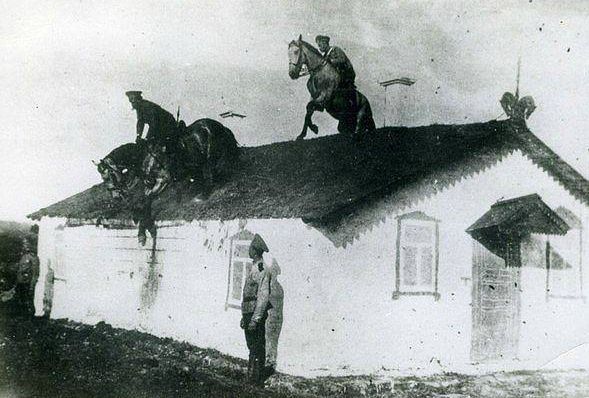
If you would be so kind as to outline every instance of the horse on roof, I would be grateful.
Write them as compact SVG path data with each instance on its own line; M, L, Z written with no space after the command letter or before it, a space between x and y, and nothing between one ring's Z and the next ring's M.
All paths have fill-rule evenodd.
M206 197L214 184L227 178L233 171L239 159L240 149L232 131L217 121L205 118L197 120L189 126L181 128L172 154L158 143L143 141L125 144L115 149L99 162L94 162L108 190L113 198L118 199L134 214L133 219L139 223L139 242L145 244L145 231L148 230L155 237L155 227L151 213L151 203L174 181L190 184L191 190L199 191L199 195Z
M200 183L200 188L205 191L211 187L213 183L220 181L229 176L238 161L240 152L237 142L231 130L215 120L204 118L196 121L189 126L182 129L173 154L166 150L160 145L143 141L125 144L113 150L104 158L98 162L94 162L107 188L115 198L123 196L128 189L137 183L137 179L141 179L145 187L145 195L150 197L159 195L172 181L188 181Z
M312 116L315 111L326 111L338 121L338 131L343 134L360 138L376 129L369 101L363 94L354 88L346 89L340 89L341 78L335 68L325 60L321 53L310 44L304 41L300 35L298 39L290 42L288 47L289 69L289 76L294 80L300 77L304 65L310 76L307 82L307 88L312 97L306 107L306 113L303 128L297 140L303 139L306 135L309 127L316 135L319 129L312 121Z

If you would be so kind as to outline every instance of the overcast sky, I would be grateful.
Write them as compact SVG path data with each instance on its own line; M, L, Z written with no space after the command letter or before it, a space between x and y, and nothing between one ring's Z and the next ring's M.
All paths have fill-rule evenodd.
M316 34L327 34L348 53L356 69L358 87L371 101L379 127L387 116L387 124L418 125L438 123L464 123L490 120L502 114L498 101L504 91L515 89L517 57L522 55L521 94L534 96L538 107L527 125L585 176L589 176L589 119L587 115L589 107L589 2L487 1L302 1L117 1L0 2L0 50L3 55L0 77L2 104L0 111L0 219L24 220L25 215L101 181L90 160L101 158L115 146L134 139L135 116L123 92L130 89L144 90L145 96L174 112L178 105L187 123L201 117L214 117L228 109L248 114L247 119L227 121L241 145L254 145L292 139L299 133L308 95L303 81L292 81L288 78L287 43L300 34L311 43ZM418 80L411 88L395 87L388 92L388 109L383 109L383 93L377 83L380 79L410 76ZM316 117L322 135L335 133L335 123L326 116Z

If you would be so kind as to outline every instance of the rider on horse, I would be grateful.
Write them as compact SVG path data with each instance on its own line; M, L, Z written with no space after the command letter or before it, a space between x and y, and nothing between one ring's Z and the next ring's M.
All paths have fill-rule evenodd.
M328 36L318 35L315 40L321 52L325 61L333 66L340 76L340 82L338 88L344 95L350 103L352 107L356 107L355 88L356 90L355 81L356 74L351 62L343 50L336 46L329 46L330 39Z
M136 110L137 116L137 120L136 131L137 137L136 141L139 143L142 139L145 124L150 125L145 137L145 139L150 149L154 143L158 147L165 149L165 155L167 155L171 173L175 175L177 171L178 167L177 155L179 150L178 146L178 142L181 131L178 123L172 114L153 102L143 99L141 91L127 91L126 93L132 106Z
M320 50L323 54L325 61L330 63L339 73L341 78L340 89L355 89L355 78L356 77L354 69L349 59L341 48L329 45L330 39L328 36L318 35L315 40Z

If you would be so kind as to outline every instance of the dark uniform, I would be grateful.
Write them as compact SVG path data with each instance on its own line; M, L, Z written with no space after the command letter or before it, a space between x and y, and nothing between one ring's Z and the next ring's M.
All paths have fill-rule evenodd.
M137 126L136 133L139 140L142 136L145 124L150 125L145 138L149 142L156 142L164 145L169 144L170 139L175 137L177 130L177 122L172 114L153 102L143 99L140 91L130 91L126 93L137 114Z
M355 86L355 79L356 75L352 65L350 61L342 49L334 46L330 48L324 56L328 62L336 68L340 74L341 78L341 88L351 88Z
M263 384L265 377L265 360L266 354L265 325L269 307L270 285L270 275L264 264L262 257L262 253L269 250L261 237L257 233L250 246L250 257L256 258L251 271L246 277L243 292L241 309L242 313L241 327L245 330L246 343L249 351L248 372L248 380L253 383L259 385Z
M137 138L137 142L141 140L145 124L149 124L149 128L145 138L148 145L155 144L164 148L170 171L173 177L177 177L180 166L179 153L181 148L179 143L181 131L176 120L172 114L153 102L143 99L141 91L128 91L126 94L137 114L137 124L136 128Z
M355 79L356 75L353 66L351 62L345 53L341 48L334 46L329 46L330 37L320 35L316 37L316 42L320 45L320 50L324 52L324 59L332 65L339 72L341 79L340 88L344 89L355 88Z

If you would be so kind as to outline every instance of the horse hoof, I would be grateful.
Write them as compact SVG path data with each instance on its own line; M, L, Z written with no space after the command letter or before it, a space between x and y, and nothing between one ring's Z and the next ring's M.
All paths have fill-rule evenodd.
M303 135L299 135L296 139L296 141L300 141L304 140L305 136Z
M317 125L310 125L309 128L314 132L312 133L318 134L318 132L319 130Z

